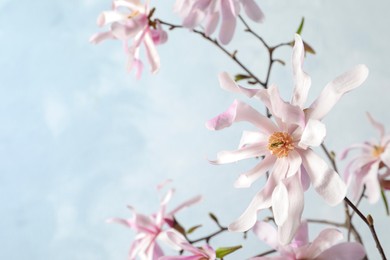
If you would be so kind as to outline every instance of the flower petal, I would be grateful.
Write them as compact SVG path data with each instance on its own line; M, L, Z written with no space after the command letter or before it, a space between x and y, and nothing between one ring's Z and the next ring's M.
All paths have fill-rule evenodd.
M383 138L385 131L384 125L380 123L373 118L370 113L366 112L366 114L371 124L379 131L380 137L381 138Z
M239 86L229 75L227 72L223 72L218 75L219 83L222 89L235 93L238 93L246 95L248 97L253 97L258 91L258 89L250 89Z
M150 65L151 65L151 71L153 74L158 72L158 71L160 67L160 59L157 50L153 41L151 37L150 33L146 33L144 37L144 42L146 50L147 57Z
M267 153L268 151L266 144L261 143L259 144L249 145L237 150L231 151L222 151L217 154L217 159L215 160L211 160L209 161L213 164L222 164L236 162L240 160L257 157L261 156Z
M279 91L275 84L268 87L268 92L272 108L272 113L275 117L279 118L282 122L291 124L295 124L303 127L305 123L305 116L303 111L300 107L292 105L289 103L282 100L280 96Z
M205 35L208 36L212 34L215 30L217 26L219 19L219 14L218 12L214 12L214 13L208 15L205 22Z
M305 52L303 43L301 37L297 34L295 34L295 42L293 50L292 61L292 65L294 81L295 87L294 88L293 95L291 103L293 105L300 106L298 107L303 108L304 104L306 101L310 87L311 83L311 78L303 70L303 64L304 56Z
M275 188L272 194L272 209L274 217L275 223L279 226L283 224L287 219L288 218L289 198L287 189L283 182L280 182Z
M256 22L263 22L264 18L264 15L262 11L255 1L251 0L241 0L241 2L244 8L244 10L247 16L252 20Z
M320 95L313 103L308 110L308 117L315 119L321 120L333 107L344 94L350 91L359 86L364 82L368 75L368 68L364 65L358 65L351 70L339 76L327 85L323 90Z
M317 155L310 149L306 150L301 150L300 153L302 158L302 162L309 176L310 176L311 182L317 193L319 193L329 205L334 206L340 203L344 199L346 192L346 186L338 174L327 165L324 160Z
M235 189L236 188L247 188L251 186L251 184L264 174L266 171L270 169L276 160L275 156L271 156L267 156L251 170L245 173L241 174L234 184Z
M199 195L185 201L178 206L174 209L171 211L170 211L168 215L174 215L179 211L185 208L189 207L202 201L203 197L200 195Z
M363 149L363 151L367 152L373 148L365 143L360 143L358 144L354 144L350 146L341 152L340 157L339 155L340 160L344 160L348 155L351 150L356 149Z
M296 233L292 242L291 243L292 246L296 248L305 246L305 245L309 244L309 240L308 225L307 221L302 221Z
M266 222L261 221L257 221L252 230L259 239L264 242L272 248L276 250L279 248L279 242L277 232L274 227L270 224Z
M301 223L301 216L303 211L304 205L304 199L302 186L300 180L299 175L295 175L285 180L285 184L288 192L288 203L289 201L288 210L288 217L284 223L278 227L278 232L279 240L282 245L286 245L290 243L294 236Z
M388 145L382 154L381 154L380 158L387 167L390 168L390 144L389 147Z
M104 26L110 23L121 21L123 21L127 19L127 15L121 13L116 11L111 10L109 11L105 11L101 13L98 17L97 21L97 25L100 27Z
M242 102L235 100L232 105L228 108L229 109L216 117L210 120L206 123L206 127L211 130L219 130L231 126L235 122L243 121L247 121L259 128L260 132L267 134L270 134L279 130L272 121L266 117L262 115L250 106Z
M302 134L300 142L297 145L303 149L307 149L309 147L315 147L320 145L323 141L326 135L326 128L324 124L320 121L319 120L309 119L306 125Z
M115 39L115 38L110 30L106 32L98 33L93 35L89 40L89 42L94 44L98 44L103 41L109 39Z
M236 18L234 14L233 6L229 3L231 1L221 1L222 22L219 34L219 40L220 40L222 44L228 44L231 40L233 37L236 25Z
M322 252L316 259L317 260L327 260L331 259L344 260L362 260L365 256L366 254L364 248L361 244L355 242L351 242L349 243L341 243L334 246Z
M314 259L318 256L324 251L330 248L343 238L343 236L341 232L336 229L333 229L329 228L324 230L314 239L314 240L308 247L301 251L301 254L297 255L297 258ZM337 258L333 258L331 259L335 259Z
M366 186L366 193L365 193L370 203L376 203L379 199L381 195L381 190L378 178L379 165L380 161L377 161L370 166L368 172L364 178L363 181Z
M286 174L286 178L296 174L300 168L302 164L302 160L300 155L299 154L299 153L294 150L290 151L287 157L284 158L287 159L287 162L289 166L288 170Z
M241 148L245 146L254 144L259 143L267 143L268 141L268 137L263 134L259 133L261 132L243 131L243 134L240 140L240 143L238 148Z

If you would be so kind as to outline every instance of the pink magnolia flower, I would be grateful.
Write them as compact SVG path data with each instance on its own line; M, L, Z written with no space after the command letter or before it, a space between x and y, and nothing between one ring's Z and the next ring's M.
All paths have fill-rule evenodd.
M243 159L263 157L263 160L252 169L240 176L234 186L238 188L247 187L269 170L270 174L264 188L257 193L243 214L228 227L232 231L245 231L249 229L255 224L258 210L272 207L276 223L279 228L279 239L284 244L289 243L297 230L304 205L303 198L303 191L307 189L311 183L319 195L330 205L338 205L346 195L346 186L339 176L326 162L309 148L321 145L327 132L325 126L321 121L343 94L359 86L367 78L368 70L364 65L360 65L338 77L327 85L317 99L308 108L304 107L311 81L309 76L302 70L304 49L300 36L296 34L293 55L293 71L295 86L291 103L283 101L276 86L272 85L267 89L258 90L248 89L238 86L225 72L219 76L221 88L261 99L273 115L274 121L264 116L248 105L240 101L235 100L228 110L207 122L206 126L212 130L218 130L231 126L234 122L246 121L254 125L258 129L254 131L244 131L238 149L233 151L223 151L217 154L217 159L212 163L219 164L232 163Z
M364 185L366 186L365 194L366 194L370 203L376 203L380 197L381 191L381 183L384 189L389 189L389 181L384 178L390 176L390 135L385 135L385 130L383 125L373 119L369 113L366 113L370 122L379 132L380 137L379 141L373 140L359 144L355 144L346 149L341 155L341 159L345 159L348 155L350 151L356 149L360 150L360 153L352 159L346 168L344 177L350 189L353 200L357 200L362 192ZM380 174L380 168L384 167L385 173Z
M207 244L201 247L196 247L191 244L185 239L183 235L174 230L169 230L171 231L167 231L167 236L170 241L171 241L171 245L175 245L182 250L192 253L191 254L190 256L185 255L175 256L164 256L159 258L159 260L214 260L216 259L216 255L215 251L212 247Z
M235 30L237 17L240 13L241 6L243 7L245 12L250 19L256 22L262 22L264 18L264 15L259 7L254 0L177 0L174 9L183 19L183 26L192 29L201 24L204 24L205 31L204 31L207 36L211 35L215 30L219 22L220 16L222 16L221 29L220 27L219 38L222 44L228 44L232 38Z
M167 41L167 33L164 31L159 23L151 24L148 17L150 13L148 1L144 5L138 0L113 0L112 10L102 12L97 19L97 23L99 27L102 27L110 24L110 28L108 31L95 34L90 38L90 42L97 44L106 39L117 39L122 41L125 52L128 56L128 60L127 67L130 72L134 67L136 71L136 77L140 78L143 68L143 64L140 58L140 48L142 44L145 45L146 55L150 65L152 73L157 73L160 66L160 59L156 49L155 45L162 44Z
M133 213L133 218L129 219L113 218L108 220L108 222L113 222L121 224L136 231L137 233L135 240L131 246L129 253L129 260L134 260L138 254L139 259L148 260L156 260L163 256L163 252L157 241L157 239L164 241L166 243L171 244L166 235L166 232L172 229L174 224L174 215L179 211L200 201L202 197L198 196L184 202L174 209L166 213L166 205L170 200L175 190L170 189L160 202L160 210L155 214L149 216L137 213L133 207L129 206L129 208Z
M253 229L254 232L258 238L277 251L280 255L257 257L251 259L254 260L269 260L273 259L278 260L296 260L300 259L315 260L361 260L366 256L364 248L361 244L353 242L337 243L344 238L343 237L342 233L336 229L329 228L324 230L309 244L308 225L306 221L301 223L301 224L292 242L288 245L283 245L278 242L277 236L277 232L270 223L262 222L257 222Z

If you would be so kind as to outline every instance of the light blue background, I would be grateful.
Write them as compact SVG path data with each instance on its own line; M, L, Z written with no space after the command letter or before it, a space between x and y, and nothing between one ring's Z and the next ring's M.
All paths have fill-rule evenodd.
M125 259L134 233L121 227L106 224L105 219L112 216L131 217L126 205L131 204L141 212L152 213L158 206L158 196L154 186L168 178L173 179L177 192L172 205L197 194L205 195L204 202L179 214L178 219L188 227L201 223L206 225L197 235L206 234L215 228L206 215L212 210L224 224L230 223L244 210L261 183L248 190L233 189L234 178L255 164L251 160L231 165L215 166L209 164L205 158L213 158L219 150L234 149L238 143L241 133L249 125L241 124L220 132L210 132L203 126L206 120L225 110L237 96L223 91L218 87L217 74L222 71L237 73L241 70L221 52L209 43L185 30L169 31L169 42L158 47L162 65L158 75L150 75L147 65L141 81L125 71L126 60L119 42L112 41L93 46L88 43L89 36L98 31L95 21L100 12L110 8L110 1L96 0L20 1L0 0L0 213L0 259ZM390 31L389 2L384 0L371 2L360 0L327 1L313 0L263 0L258 2L267 16L263 25L251 24L267 41L273 44L291 40L302 16L307 18L302 37L317 50L317 56L307 55L305 70L311 75L313 83L309 99L313 100L329 80L359 63L366 63L370 70L370 77L363 86L344 97L325 120L328 133L326 142L331 149L338 151L354 142L359 142L377 134L368 123L364 115L367 110L390 129L389 99L390 95ZM228 48L239 50L238 55L263 79L267 63L266 53L258 42L244 32L239 32ZM330 208L313 192L308 193L304 217L332 218L343 221L343 207ZM288 62L285 67L276 64L272 72L271 82L278 83L286 100L290 97L292 86L290 59L291 48L283 48L276 55ZM380 201L377 205L362 204L362 211L373 214L383 245L389 245L390 235L386 230L390 220L384 213L383 205ZM362 234L371 259L380 259L367 227L356 217L355 222ZM171 12L173 1L156 2L158 15L164 20L179 23L178 18ZM241 255L231 259L239 259L252 256L268 249L253 238ZM229 234L215 240L214 246L225 246L240 243L240 235ZM317 234L320 226L314 226L313 236ZM384 249L390 257L390 247ZM252 101L262 111L262 106ZM238 32L244 28L239 24Z

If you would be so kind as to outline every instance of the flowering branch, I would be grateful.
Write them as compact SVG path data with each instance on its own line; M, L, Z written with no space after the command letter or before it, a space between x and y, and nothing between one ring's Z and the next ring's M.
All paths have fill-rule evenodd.
M344 205L351 207L354 212L358 215L369 228L372 235L375 241L376 245L377 248L383 260L387 259L379 239L376 233L374 225L374 221L371 215L368 215L366 218L363 214L346 196L344 199ZM330 153L324 144L321 144L321 146L327 156L331 162L333 166L335 171L338 172L336 163L334 153ZM349 210L346 210L346 221L350 226L353 231L355 228L352 223L351 220L351 215L349 214ZM362 243L362 240L358 242Z

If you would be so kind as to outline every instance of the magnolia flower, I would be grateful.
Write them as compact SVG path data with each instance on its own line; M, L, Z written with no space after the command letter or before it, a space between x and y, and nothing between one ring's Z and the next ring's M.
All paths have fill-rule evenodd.
M148 61L151 67L152 73L156 73L159 69L160 65L160 59L155 46L156 45L165 43L167 39L167 34L158 22L151 25L148 17L150 13L148 2L144 5L139 0L115 0L113 3L112 10L102 12L97 19L97 26L102 27L111 24L110 30L105 32L95 34L90 38L90 42L96 44L107 39L117 39L122 41L125 52L128 56L128 60L127 67L130 72L134 67L136 71L136 77L140 78L143 68L143 64L140 58L140 48L141 44L144 44ZM129 45L130 40L132 43Z
M254 0L177 0L174 9L183 19L183 26L192 29L201 24L204 24L204 31L207 36L211 35L215 30L218 24L220 16L222 16L221 29L220 27L219 38L222 44L228 44L232 38L235 30L237 17L240 13L240 7L242 6L245 12L250 19L256 22L262 22L264 18L264 15L259 7Z
M218 164L232 163L243 159L263 157L263 160L252 169L241 175L235 183L235 188L248 187L256 180L269 170L270 174L264 188L257 193L246 210L239 218L229 226L229 230L242 232L248 230L255 224L258 210L272 207L276 223L279 228L279 239L284 244L289 244L299 225L304 204L303 199L303 192L311 183L319 195L330 205L338 205L346 195L346 188L344 183L336 172L328 166L326 162L309 148L321 145L327 132L325 126L321 121L343 94L359 86L367 78L368 70L364 65L360 65L336 78L325 87L320 95L308 108L304 107L311 81L309 76L302 70L304 49L300 36L296 35L292 58L295 87L291 103L283 101L276 86L272 85L268 89L256 90L246 89L237 85L226 73L221 74L219 78L222 88L261 99L273 115L274 121L261 114L245 103L235 100L228 110L207 122L206 126L212 130L218 130L231 126L234 122L246 121L254 125L258 131L244 131L238 150L220 152L213 163Z
M190 256L183 255L177 256L164 256L159 258L159 260L214 260L216 259L216 255L215 251L212 247L207 244L201 247L196 247L189 243L181 234L174 230L167 231L167 236L171 243L171 245L175 245L182 250L192 253L191 254Z
M297 233L292 242L288 245L282 245L278 242L277 233L273 226L265 222L257 222L253 229L254 232L258 238L277 251L280 254L276 256L265 256L252 258L252 260L269 260L273 259L278 260L296 260L300 259L313 260L362 260L365 256L365 251L363 246L359 243L351 242L337 243L344 238L343 237L342 233L336 229L325 229L309 244L308 227L306 220L299 226Z
M163 256L163 252L158 243L157 244L157 239L164 241L166 243L171 244L166 235L166 233L173 228L174 222L174 215L179 211L200 201L202 197L198 196L184 202L174 209L172 211L166 212L166 205L170 200L175 190L170 189L160 202L160 208L158 212L150 216L147 216L136 212L133 207L129 206L129 208L133 213L133 219L125 219L117 218L109 219L108 222L113 222L121 224L136 231L137 234L129 252L129 260L135 260L137 255L141 260L156 260Z
M347 183L350 187L352 198L356 201L362 192L364 185L366 186L365 195L366 193L369 203L376 203L380 197L381 191L381 184L383 184L383 188L389 188L389 181L384 179L390 175L390 135L385 135L385 130L383 125L373 119L369 113L366 113L370 122L379 132L380 140L378 141L374 140L365 142L360 144L355 144L346 149L341 155L341 159L345 159L350 151L356 149L360 150L361 153L352 159L346 168L344 178ZM386 167L386 172L382 174L379 174L380 168Z

